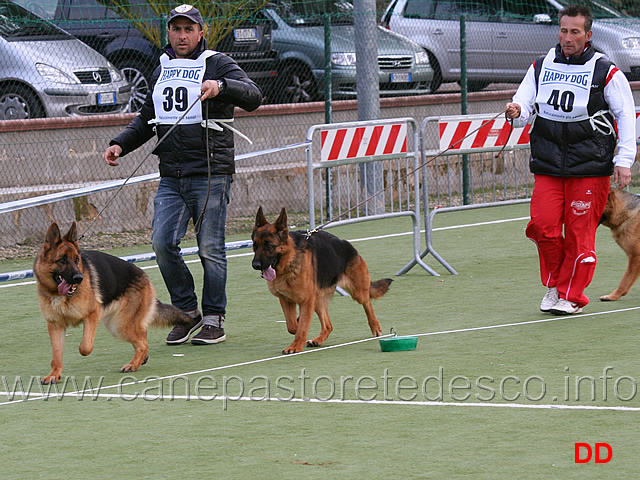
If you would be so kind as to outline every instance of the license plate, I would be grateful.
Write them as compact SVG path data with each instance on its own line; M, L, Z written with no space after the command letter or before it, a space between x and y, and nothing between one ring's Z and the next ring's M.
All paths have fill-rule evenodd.
M240 42L253 41L257 41L257 30L254 28L239 28L234 30L234 37L235 41Z
M97 105L112 105L116 103L116 93L114 92L106 92L102 93L98 93L97 96Z
M402 73L391 73L391 83L406 83L411 82L411 73L409 72L404 72Z

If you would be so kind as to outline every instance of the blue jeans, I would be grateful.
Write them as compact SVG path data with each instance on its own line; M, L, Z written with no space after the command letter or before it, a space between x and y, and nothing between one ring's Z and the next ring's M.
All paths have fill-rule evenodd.
M162 177L154 201L154 210L152 243L159 267L171 297L172 304L183 311L195 310L198 306L193 278L180 253L179 245L186 232L190 218L195 223L199 217L205 204L207 191L207 176L178 178ZM225 243L225 231L226 213L232 176L226 176L212 176L208 203L197 238L200 259L204 270L204 282L202 294L202 315L217 315L226 313L226 293L227 265Z

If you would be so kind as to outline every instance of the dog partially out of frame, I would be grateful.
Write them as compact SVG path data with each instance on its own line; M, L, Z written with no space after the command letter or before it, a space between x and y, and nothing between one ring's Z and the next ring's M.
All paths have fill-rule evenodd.
M392 280L387 278L372 283L366 263L350 243L324 231L317 231L310 235L301 231L288 231L286 208L282 209L275 223L268 223L260 206L257 214L252 236L254 255L251 267L262 272L262 276L267 280L269 291L279 299L289 333L295 335L293 342L283 350L284 355L301 352L305 346L316 347L323 345L333 328L328 313L328 305L338 285L350 293L353 299L363 306L373 335L381 336L381 327L370 300L382 297L388 290ZM314 311L318 314L321 326L320 334L312 340L306 341ZM299 305L299 316L296 312Z
M63 367L63 352L66 328L83 325L83 335L79 350L81 355L86 356L92 352L97 328L101 320L114 336L132 344L135 353L130 362L122 367L121 372L133 372L148 361L147 329L150 325L167 326L188 323L187 315L174 306L163 304L157 300L154 288L146 274L138 267L117 257L95 251L80 251L75 221L63 238L57 223L52 223L48 230L45 241L34 263L34 274L36 279L40 308L47 323L52 349L51 372L41 380L45 384L56 383L60 380Z
M640 197L622 190L612 188L609 193L607 202L600 223L610 228L612 236L628 257L628 264L618 287L612 293L600 297L600 301L614 301L627 294L640 275Z

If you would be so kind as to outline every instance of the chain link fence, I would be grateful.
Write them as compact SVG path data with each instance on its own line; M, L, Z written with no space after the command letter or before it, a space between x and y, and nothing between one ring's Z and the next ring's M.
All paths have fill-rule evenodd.
M127 177L139 166L135 176L157 172L157 158L150 154L153 142L126 157L118 169L106 168L101 156L107 144L132 118L149 91L149 80L166 39L166 16L179 2L147 0L0 0L0 202L7 202L89 186ZM277 149L267 154L238 160L229 213L229 233L249 232L257 205L264 205L268 215L276 214L285 203L295 224L308 224L305 154L298 149L277 150L302 141L309 126L326 122L326 116L296 118L294 104L323 100L357 99L355 44L359 38L353 27L353 5L345 0L252 2L193 2L204 15L209 47L230 54L262 88L266 102L288 112L251 122L261 113L239 114L235 125L254 142L253 146L236 136L237 155L265 149ZM533 59L555 45L558 39L558 9L566 0L379 0L375 7L382 27L377 30L380 91L382 97L404 97L443 90L442 84L461 81L461 71L466 70L469 90L481 90L493 81L519 83ZM79 221L81 233L114 195L112 190L0 215L0 247L37 246L49 221ZM626 0L589 0L595 16L593 41L632 79L640 79L640 3ZM122 243L132 243L123 232L142 232L143 243L150 228L155 186L154 181L125 187L93 227L92 236L119 234ZM471 157L472 178L483 183L491 172L489 191L483 184L473 192L474 201L496 200L494 174L505 192L519 186L511 183L508 166L492 164L483 157ZM449 160L430 167L434 183L428 189L440 204L454 202L459 193L460 165ZM460 22L466 22L466 65L460 66ZM85 123L64 126L71 116L88 119ZM18 128L8 128L3 120L23 120ZM516 161L518 172L526 172L525 157Z

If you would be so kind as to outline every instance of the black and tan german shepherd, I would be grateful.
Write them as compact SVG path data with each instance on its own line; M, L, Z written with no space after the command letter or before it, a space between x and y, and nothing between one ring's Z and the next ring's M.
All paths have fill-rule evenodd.
M627 294L640 276L640 197L636 195L613 187L609 192L608 199L600 223L610 228L612 236L628 257L628 264L618 287L612 293L600 297L600 301L614 301Z
M370 300L382 297L388 290L392 280L387 278L372 283L366 263L350 243L324 231L319 231L309 235L301 231L289 231L286 211L284 207L274 224L268 223L260 206L257 214L252 236L254 255L251 267L261 271L272 294L278 297L285 317L288 331L295 336L294 342L283 350L284 354L301 352L305 346L316 347L323 344L333 329L328 312L328 305L338 285L346 289L356 301L364 307L371 331L374 336L381 336L381 327ZM315 310L322 326L320 334L312 340L307 341L310 324ZM300 311L297 315L297 304Z
M63 238L56 222L49 227L44 244L35 261L33 270L36 279L40 308L47 323L53 354L50 373L41 380L44 384L55 383L60 380L63 367L63 352L66 328L83 325L83 336L79 349L81 355L86 356L92 352L94 340L99 322L103 321L106 327L114 336L132 344L135 353L130 362L122 367L121 372L134 372L148 360L147 330L150 325L169 326L188 322L188 317L180 310L170 305L163 304L157 300L154 288L146 274L138 267L117 257L95 251L80 251L77 239L77 229L75 221Z

